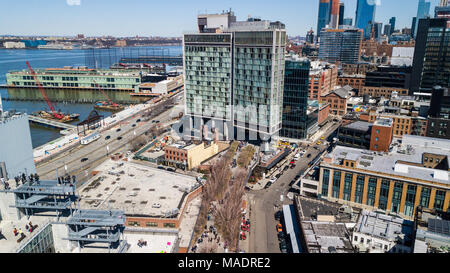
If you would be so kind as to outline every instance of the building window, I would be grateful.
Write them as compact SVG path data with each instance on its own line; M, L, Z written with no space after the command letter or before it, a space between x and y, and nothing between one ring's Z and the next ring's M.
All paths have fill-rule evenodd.
M158 223L154 222L147 222L146 225L148 227L157 227L158 225Z
M364 191L364 183L365 177L363 176L358 175L357 177L355 193L355 198L354 202L362 204L362 199Z
M417 189L415 185L408 185L407 189L407 193L405 203L405 209L404 214L408 216L413 216L415 198Z
M174 228L177 226L173 223L164 223L164 228Z
M431 191L431 189L429 188L422 188L420 203L420 206L424 208L428 208L429 206Z
M375 202L376 189L377 185L377 179L375 178L370 178L369 180L367 194L367 199L366 204L369 206L374 206Z
M136 221L129 221L128 223L128 227L129 226L139 227L140 225L140 223Z
M444 203L445 197L446 192L445 191L441 191L437 190L436 193L434 205L434 208L438 210L443 210Z
M396 213L399 213L401 200L402 196L403 187L403 183L399 182L395 182L394 186L394 190L392 200L392 208L391 210Z
M332 197L335 198L339 198L340 189L341 173L342 172L336 171L335 170L333 177L333 186Z
M385 210L387 209L387 205L389 190L389 186L390 184L388 180L382 180L380 190L379 202L378 207L383 210Z
M329 184L330 174L330 170L326 169L324 169L323 172L322 189L322 196L328 196Z

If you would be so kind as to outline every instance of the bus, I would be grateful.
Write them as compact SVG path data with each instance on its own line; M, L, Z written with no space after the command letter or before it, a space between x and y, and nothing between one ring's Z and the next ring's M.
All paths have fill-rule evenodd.
M88 136L81 139L80 141L82 145L87 145L96 140L100 138L100 134L97 132L95 132Z

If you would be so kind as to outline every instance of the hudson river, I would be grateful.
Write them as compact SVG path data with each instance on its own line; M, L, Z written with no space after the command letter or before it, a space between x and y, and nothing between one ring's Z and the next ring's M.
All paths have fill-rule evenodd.
M10 71L27 69L26 62L28 60L34 69L43 68L60 68L66 66L89 66L91 69L94 63L100 68L108 68L111 64L119 61L120 57L134 57L146 55L181 55L182 51L181 46L168 46L160 47L156 46L154 47L116 48L109 50L104 49L95 51L74 49L75 50L42 50L32 49L8 50L0 49L0 84L6 84L6 74ZM13 109L30 114L38 110L49 109L45 101L28 101L4 100L10 98L19 98L23 99L40 96L39 89L4 89L0 88L0 95L3 99L3 107L6 112ZM61 136L57 130L55 130L32 126L31 131L32 142L34 148L42 145ZM80 113L80 120L73 123L73 125L85 119L93 109L93 104L83 103L61 103L56 103L56 109L66 113ZM48 90L47 92L50 99L63 96L67 101L82 99L83 95L92 96L94 91L77 91L55 90ZM114 100L129 100L129 96L118 94L112 94L111 91L107 94ZM99 91L95 95L100 100L106 100ZM97 111L106 117L112 114L107 112ZM72 92L82 92L78 94Z

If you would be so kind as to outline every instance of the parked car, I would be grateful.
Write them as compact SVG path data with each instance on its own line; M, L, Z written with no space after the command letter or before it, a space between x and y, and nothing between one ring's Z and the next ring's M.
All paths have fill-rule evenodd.
M282 232L283 230L283 228L281 224L277 224L276 226L277 232Z
M122 137L119 136L117 139L118 140L122 140Z
M264 189L268 189L272 184L273 183L269 182L265 185Z
M281 220L282 212L280 209L279 211L278 211L274 214L275 218L276 221L280 221Z
M167 171L174 172L175 172L175 169L171 168L167 168Z
M277 178L272 178L269 182L273 184L274 183L276 182Z
M136 127L136 124L133 124L132 126L133 128Z
M81 162L85 162L88 161L88 158L83 158L82 157Z
M122 131L121 130L121 128L119 128L115 131L118 132Z
M280 173L275 176L277 179L280 178L283 173Z
M309 154L308 153L307 158L309 158L313 155Z
M110 136L106 136L105 139L106 140L110 139L112 137Z
M142 121L140 120L142 119L137 119L136 121L137 123Z
M281 241L280 244L280 249L282 253L288 253L287 246L286 242L285 241Z
M163 170L164 170L166 169L162 166L158 166L157 168Z
M283 171L285 171L289 169L289 166L285 166L283 169Z
M285 241L285 234L282 230L282 232L280 232L277 234L278 238L279 241L282 242L280 241Z
M295 164L295 161L293 160L289 163L291 164Z
M290 168L293 169L296 167L296 164L291 164Z

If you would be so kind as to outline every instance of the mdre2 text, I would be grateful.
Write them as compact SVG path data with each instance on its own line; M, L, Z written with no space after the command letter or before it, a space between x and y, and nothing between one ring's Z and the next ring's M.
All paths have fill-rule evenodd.
M223 268L270 268L270 259L268 258L223 258Z

